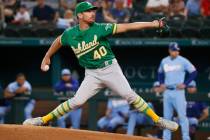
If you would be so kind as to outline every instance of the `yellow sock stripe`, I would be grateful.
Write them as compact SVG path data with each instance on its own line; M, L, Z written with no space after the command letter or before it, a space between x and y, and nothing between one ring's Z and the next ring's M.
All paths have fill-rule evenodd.
M140 103L137 104L133 106L138 109L139 108L145 103L138 102Z
M65 101L63 104L64 108L67 112L71 110L69 106L68 101Z
M63 116L63 112L59 109L61 108L57 108L57 112L58 112L60 116Z
M144 103L139 103L138 107L137 105L136 108L138 109L142 108L142 106L146 103L142 102Z
M134 104L136 105L134 105L136 108L140 108L142 105L143 107L143 105L145 102L143 99L139 98L139 101Z
M61 105L57 108L60 114L63 115L65 114L65 112L62 107Z
M57 118L55 114L53 112L49 114L52 114L53 118Z
M57 117L55 118L59 118L61 116L57 110L57 109L53 111L53 114Z
M143 103L145 104L138 109L143 112L148 106L147 103Z
M136 100L133 104L134 106L140 102L141 98L138 96Z
M113 33L111 34L115 34L117 30L117 24L115 22L113 29Z
M69 109L70 112L71 108L69 104L69 100L65 102L67 102L67 105Z
M64 104L65 103L61 104L61 106L64 112L67 113L69 112L64 108Z
M53 115L55 114L50 113L42 117L42 122L43 120L44 124L48 123L49 121L55 119L53 118L57 118Z

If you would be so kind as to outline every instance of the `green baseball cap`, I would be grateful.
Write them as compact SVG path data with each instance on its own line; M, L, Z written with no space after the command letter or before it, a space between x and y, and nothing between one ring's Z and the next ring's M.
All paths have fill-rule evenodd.
M96 10L99 8L93 5L89 2L85 1L86 2L81 2L76 5L75 11L75 15L78 15L76 14L80 13L90 10Z

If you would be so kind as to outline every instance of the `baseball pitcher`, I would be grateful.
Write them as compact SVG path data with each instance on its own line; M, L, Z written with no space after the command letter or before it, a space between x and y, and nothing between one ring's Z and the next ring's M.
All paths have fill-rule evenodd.
M43 59L41 66L41 70L45 71L48 70L50 63L50 58L63 46L67 46L71 47L71 48L78 59L80 65L85 68L85 77L75 96L72 98L61 104L51 112L45 116L26 120L23 124L28 125L43 125L47 124L51 120L59 118L73 109L80 107L83 104L90 98L96 94L101 88L107 87L113 91L127 100L131 104L139 111L144 113L150 117L155 123L155 124L168 129L175 132L178 128L178 123L164 119L156 114L141 97L134 92L131 88L127 80L123 74L121 69L112 51L109 43L107 37L114 34L122 33L127 31L144 29L149 28L156 28L158 29L166 27L165 23L162 19L149 22L140 22L119 24L111 23L96 23L95 19L97 7L88 2L82 2L77 4L75 11L75 15L78 17L79 24L75 26L64 31L62 35L57 37L51 46Z

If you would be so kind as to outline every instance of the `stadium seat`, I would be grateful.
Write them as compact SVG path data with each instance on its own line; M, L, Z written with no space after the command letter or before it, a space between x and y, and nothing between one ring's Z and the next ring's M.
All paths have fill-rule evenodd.
M64 31L66 29L60 29L56 28L51 31L51 35L54 37L61 35Z
M141 13L134 11L132 15L131 22L137 22L142 20L142 19L145 15L142 13Z
M200 33L198 28L192 27L185 27L181 29L181 30L183 37L188 38L196 38L200 37Z
M181 28L183 25L183 21L181 20L169 20L167 23L170 27L175 28Z
M135 13L144 13L145 7L147 3L147 0L133 0L133 8Z
M153 20L159 19L165 16L166 15L160 14L152 14L149 16L151 16Z
M176 21L174 20L178 20L181 21L182 19L182 21L185 20L185 16L181 15L173 15L175 16L171 16L170 19L171 20Z
M126 33L121 33L119 34L115 34L111 37L116 38L122 38L126 36Z
M160 37L159 36L159 32L158 34L157 29L147 29L145 30L144 31L144 36L150 38Z
M18 33L19 33L21 37L36 37L36 35L32 29L33 28L26 27L24 28L22 28L18 29Z
M7 37L20 37L20 35L15 28L6 27L3 31L3 34Z
M168 31L164 31L160 33L159 32L159 37L162 38L169 38L170 34L170 30Z
M210 27L210 19L204 19L203 22L203 27Z
M3 31L3 30L0 26L0 35L2 35Z
M207 39L208 38L209 40L210 36L210 27L202 27L200 30L200 37L202 38L206 38Z
M178 28L171 27L170 30L169 37L174 38L181 38L182 36L181 30Z
M188 20L202 20L204 18L201 16L188 16Z
M186 21L185 22L183 26L186 27L200 28L202 24L201 20L190 20L190 19Z
M137 31L130 31L125 33L127 34L124 34L126 38L140 38L144 37L143 31L141 30Z
M39 29L35 29L34 31L37 37L50 37L51 36L50 31L48 28L37 28Z

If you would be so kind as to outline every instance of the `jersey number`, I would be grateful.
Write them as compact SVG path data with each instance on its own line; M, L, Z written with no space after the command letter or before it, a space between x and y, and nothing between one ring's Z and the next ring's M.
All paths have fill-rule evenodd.
M97 50L94 51L94 59L100 59L107 54L107 51L105 47L103 46L101 47Z

